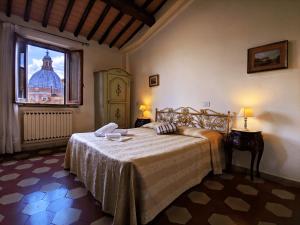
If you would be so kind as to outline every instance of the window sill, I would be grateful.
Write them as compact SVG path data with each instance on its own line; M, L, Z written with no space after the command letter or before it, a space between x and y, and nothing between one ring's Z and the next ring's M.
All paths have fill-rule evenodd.
M68 105L52 104L39 104L23 103L19 103L15 102L14 104L18 105L20 107L42 107L57 108L79 108L80 105Z

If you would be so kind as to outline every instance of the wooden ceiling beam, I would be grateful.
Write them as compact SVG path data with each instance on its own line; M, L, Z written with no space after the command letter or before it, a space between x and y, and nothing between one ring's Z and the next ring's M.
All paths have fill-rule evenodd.
M130 27L136 20L133 16L130 20L123 28L113 40L110 44L109 46L110 48L113 47L113 46L121 37ZM152 0L146 0L144 4L142 6L143 9L145 9L154 1Z
M124 45L130 41L143 27L145 25L143 23L131 34L119 48L121 49Z
M121 12L118 13L118 14L110 25L106 30L105 32L99 40L98 43L101 44L103 43L113 28L116 24L120 21L124 14Z
M75 29L74 36L76 37L78 36L90 12L96 0L90 0L87 5L81 18L78 25L77 26L76 31Z
M24 15L24 21L28 22L30 17L31 8L32 4L32 0L27 0L26 3Z
M9 17L11 16L12 2L14 0L7 0L6 3L6 16Z
M51 12L54 2L54 0L48 0L44 15L43 19L42 24L43 27L47 27L49 19Z
M127 38L126 41L118 48L121 48L133 38L143 27L144 25L143 23ZM165 1L162 1L154 11L153 14L154 15L160 10L167 1L168 0L163 0Z
M163 0L154 11L152 14L155 15L164 5L167 1L168 0Z
M119 48L121 48L133 38L139 31L143 28L144 24L141 24L129 37ZM153 14L154 15L160 10L167 1L168 0L163 0L165 1L162 1L154 11Z
M129 28L136 20L133 16L130 20L123 28L118 34L112 41L109 46L111 48L119 39Z
M98 29L101 25L106 16L109 11L111 7L111 6L107 4L106 6L99 17L92 29L89 33L87 37L87 40L90 40L94 35Z
M145 10L142 8L140 8L136 5L135 5L133 1L117 0L101 0L103 1L122 12L122 13L127 14L141 21L149 26L152 26L155 22L155 18Z
M63 32L67 22L72 10L73 6L75 2L75 0L69 0L68 3L67 7L65 11L64 15L59 28L60 32Z

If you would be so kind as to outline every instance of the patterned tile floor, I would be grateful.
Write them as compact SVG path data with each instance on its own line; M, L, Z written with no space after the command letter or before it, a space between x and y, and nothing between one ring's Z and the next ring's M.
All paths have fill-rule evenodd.
M101 204L97 202L77 179L62 168L64 153L53 153L47 150L42 150L32 158L32 154L16 154L13 159L3 158L0 167L0 224L11 225L32 225L36 224L41 225L51 224L60 225L74 224L79 225L110 225L113 219L101 211ZM176 224L199 225L205 224L218 225L300 225L300 205L296 202L300 200L300 188L284 186L273 182L260 179L251 182L248 177L243 174L225 174L221 176L209 176L200 184L183 194L153 220L149 225L167 225Z

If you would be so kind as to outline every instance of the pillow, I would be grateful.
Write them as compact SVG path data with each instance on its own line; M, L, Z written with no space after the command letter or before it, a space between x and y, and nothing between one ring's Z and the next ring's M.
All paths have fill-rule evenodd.
M161 122L152 122L148 123L142 126L144 128L156 129L156 125L157 126L163 123Z
M161 124L156 126L156 133L159 134L163 134L174 133L176 130L176 125L173 123L161 123Z
M208 136L213 133L213 134L218 133L217 131L200 128L192 127L189 127L182 126L177 128L177 132L176 133L181 135L194 137L207 138L207 136Z

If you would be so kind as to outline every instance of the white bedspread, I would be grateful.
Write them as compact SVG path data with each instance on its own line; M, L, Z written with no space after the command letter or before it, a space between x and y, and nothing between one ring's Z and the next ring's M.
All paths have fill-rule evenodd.
M73 134L68 143L65 161L65 168L69 168L72 173L76 174L95 198L101 202L103 211L108 213L114 216L113 225L129 225L146 224L181 194L188 189L196 185L212 170L216 173L221 173L220 151L221 135L216 132L212 135L209 135L207 139L191 137L180 135L156 135L154 130L147 128L135 128L128 131L133 135L132 139L125 142L110 141L99 137L95 137L94 133L87 133Z

